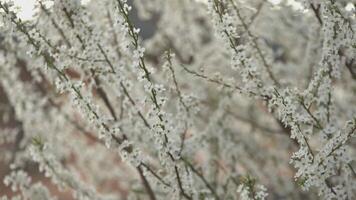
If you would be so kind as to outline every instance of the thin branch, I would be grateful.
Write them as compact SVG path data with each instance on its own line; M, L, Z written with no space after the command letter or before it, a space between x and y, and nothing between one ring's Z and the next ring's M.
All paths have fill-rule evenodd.
M312 3L311 2L310 6L312 10L320 25L323 25L323 22L320 15L320 5L316 6Z
M257 10L251 18L250 21L247 26L248 26L249 29L259 15L263 7L266 2L267 1L263 1L258 5Z
M248 123L255 128L257 128L263 131L265 131L271 133L277 133L284 134L285 132L284 130L276 129L272 129L266 126L261 125L256 122L255 121L238 115L234 113L229 109L224 110L230 115L239 120L243 122Z
M191 170L203 181L206 186L210 191L215 198L215 199L219 200L220 199L215 190L206 179L203 174L202 174L196 169L195 168L189 161L183 158L181 158L182 161L186 163Z
M150 199L151 200L156 200L156 198L154 192L151 187L148 181L144 175L142 170L140 165L139 167L138 165L137 169L139 173L141 179Z
M345 63L345 65L349 71L353 79L356 80L356 66L354 61L356 60L354 58L349 61Z
M168 64L168 68L170 69L173 80L175 87L176 91L178 95L179 100L182 105L185 109L187 114L189 115L190 111L189 112L189 108L185 103L183 99L182 94L179 88L175 73L172 63L172 59L170 51L167 51L166 55L167 57Z
M181 65L184 70L189 73L197 77L207 80L209 82L217 84L227 88L230 88L235 90L242 91L242 89L240 87L223 82L222 81L211 78L203 74L200 74L197 72L189 69L183 65Z
M95 83L97 86L97 90L98 94L103 101L106 106L111 114L111 115L116 122L118 118L117 119L116 113L114 108L110 102L108 96L104 90L101 86L101 84L100 80L95 74L94 70L92 69L91 68L91 72L94 78Z
M185 192L182 185L181 179L179 173L178 168L176 165L174 168L176 175L178 183L179 188L181 193L186 199L191 200L192 200L192 197L185 193Z

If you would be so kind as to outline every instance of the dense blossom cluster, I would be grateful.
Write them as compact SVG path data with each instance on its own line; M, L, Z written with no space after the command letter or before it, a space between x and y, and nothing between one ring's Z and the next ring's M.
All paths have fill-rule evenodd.
M356 199L355 147L356 113L356 71L355 4L351 1L324 0L281 1L277 4L264 0L243 1L239 0L99 0L84 4L79 0L37 0L35 18L27 22L20 18L11 0L0 0L0 90L7 109L0 108L0 131L1 164L6 164L6 174L0 187L0 200L34 199L39 200L56 199L69 193L72 198L81 200L112 199L189 199L240 199L244 200L283 199ZM139 26L149 22L154 34Z

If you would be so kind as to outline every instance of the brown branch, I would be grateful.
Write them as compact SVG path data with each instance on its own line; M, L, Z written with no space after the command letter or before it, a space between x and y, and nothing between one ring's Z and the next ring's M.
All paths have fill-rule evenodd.
M150 199L151 200L156 200L156 198L154 192L151 187L148 181L145 176L144 177L143 170L141 169L141 165L137 167L137 169L139 173L140 177L147 192Z
M271 133L276 133L285 134L285 130L283 129L272 129L266 126L261 125L258 123L252 120L238 115L234 113L229 109L224 110L230 115L239 120L243 122L248 123L252 126L261 130L264 131ZM289 132L290 131L286 132L289 133Z
M215 198L215 199L219 200L220 199L215 190L211 185L206 179L203 174L202 174L196 169L195 168L189 161L183 158L181 158L182 161L187 164L188 167L199 177L210 191Z
M182 96L181 89L180 91L179 87L176 77L172 62L172 60L170 59L172 59L170 51L169 52L168 50L167 55L168 66L171 72L173 81L175 86L176 91L178 95L179 100L182 105L185 109L187 114L189 115L190 111L189 112L189 108L185 103Z
M112 105L109 100L108 96L101 86L101 83L99 79L95 74L95 73L93 69L91 69L91 72L94 78L95 83L97 86L97 90L98 94L100 97L104 102L104 103L108 109L115 121L117 121L117 118L114 107Z
M323 24L320 14L320 5L317 6L317 7L313 4L311 3L310 5L312 10L320 25L324 25Z
M349 71L353 79L356 80L356 73L354 69L356 69L356 66L354 60L355 62L355 59L351 59L351 60L345 63L345 65Z
M186 199L191 200L192 200L192 197L185 193L185 192L182 185L181 179L179 174L178 167L176 166L174 167L177 178L179 188L180 188L181 193Z

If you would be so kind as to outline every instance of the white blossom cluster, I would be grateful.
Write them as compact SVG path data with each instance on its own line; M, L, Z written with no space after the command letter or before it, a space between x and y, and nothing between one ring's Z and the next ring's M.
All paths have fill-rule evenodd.
M231 199L356 199L355 131L356 127L356 75L355 2L346 0L304 1L226 0L105 0L84 2L79 0L36 0L35 14L32 20L21 20L13 0L0 0L0 162L1 169L0 200L76 199L80 200L119 199L185 199L189 200L212 199L216 200Z

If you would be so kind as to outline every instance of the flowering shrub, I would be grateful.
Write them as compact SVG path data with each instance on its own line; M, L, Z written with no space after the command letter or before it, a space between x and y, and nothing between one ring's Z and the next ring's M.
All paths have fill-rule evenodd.
M1 199L32 199L36 200L59 199L63 193L70 193L73 198L81 200L112 199L218 199L354 199L356 190L355 135L356 123L355 4L346 0L325 0L281 1L278 5L264 0L210 0L206 1L182 0L101 0L83 4L78 0L37 0L35 18L27 22L18 17L17 10L12 1L0 0L1 23L0 38L0 84L7 102L7 111L2 109L1 158L7 173L0 188ZM137 13L142 22L154 23L154 33L149 36L141 31L132 13ZM34 167L43 174L44 178L36 178ZM10 187L13 193L5 195L5 187Z

